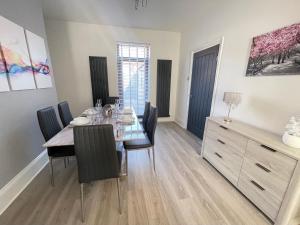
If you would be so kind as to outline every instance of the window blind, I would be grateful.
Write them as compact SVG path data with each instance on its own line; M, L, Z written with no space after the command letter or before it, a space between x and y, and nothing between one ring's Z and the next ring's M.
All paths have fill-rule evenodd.
M137 115L143 115L145 102L149 100L149 70L150 50L150 46L147 44L125 43L117 43L117 55L118 77L118 89L120 100L121 107L133 107Z

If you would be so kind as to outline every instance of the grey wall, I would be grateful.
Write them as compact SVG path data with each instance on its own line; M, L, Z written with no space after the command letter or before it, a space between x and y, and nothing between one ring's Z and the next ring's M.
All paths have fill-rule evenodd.
M55 88L48 89L41 89L21 91L12 91L5 93L0 93L0 189L8 182L19 172L25 167L36 157L40 154L43 149L41 146L44 141L40 132L36 116L36 110L49 105L57 104L57 96ZM40 0L0 0L0 15L1 15L46 39L44 20L42 12L42 5Z

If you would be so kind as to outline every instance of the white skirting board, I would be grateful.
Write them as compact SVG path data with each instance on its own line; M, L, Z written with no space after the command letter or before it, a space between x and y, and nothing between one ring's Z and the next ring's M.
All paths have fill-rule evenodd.
M21 171L10 181L3 187L0 190L0 216L10 205L22 192L39 173L47 164L49 160L47 154L47 150L45 150L32 161Z
M182 121L181 121L177 119L175 119L174 122L184 129L188 129L187 128Z
M172 117L160 117L159 119L158 117L158 122L174 122L174 118Z

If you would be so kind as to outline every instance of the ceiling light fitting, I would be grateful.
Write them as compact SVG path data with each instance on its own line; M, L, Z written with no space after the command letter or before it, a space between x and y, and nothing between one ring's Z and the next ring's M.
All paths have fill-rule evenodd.
M141 7L146 7L148 3L148 0L135 0L135 9L138 10L140 6Z

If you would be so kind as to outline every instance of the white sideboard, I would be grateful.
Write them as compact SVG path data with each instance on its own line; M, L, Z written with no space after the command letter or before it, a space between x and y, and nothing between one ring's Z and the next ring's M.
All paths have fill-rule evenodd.
M288 147L281 142L281 137L277 135L236 120L230 123L224 123L222 118L209 117L206 121L205 130L201 154L207 160L225 177L254 204L277 225L288 224L293 218L299 206L300 186L300 150Z

